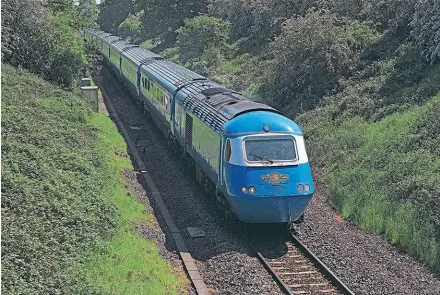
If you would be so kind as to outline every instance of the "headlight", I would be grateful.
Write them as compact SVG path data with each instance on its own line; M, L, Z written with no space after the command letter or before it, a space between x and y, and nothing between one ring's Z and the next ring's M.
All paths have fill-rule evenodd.
M246 193L247 192L247 188L243 186L241 189L242 193Z
M304 185L304 189L307 193L310 189L310 186L307 184Z
M297 190L300 194L301 193L304 191L304 186L302 184L298 184L297 186Z
M254 194L256 193L256 188L252 186L249 188L249 193Z

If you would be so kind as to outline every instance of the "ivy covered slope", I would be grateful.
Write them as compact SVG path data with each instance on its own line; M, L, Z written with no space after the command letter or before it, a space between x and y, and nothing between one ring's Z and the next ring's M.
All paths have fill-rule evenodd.
M187 283L184 277L178 274L159 255L154 242L145 240L134 231L134 226L143 223L149 227L153 217L144 212L144 208L134 197L122 175L123 170L133 168L126 154L126 145L111 121L103 115L92 113L87 103L69 92L64 91L23 70L18 70L7 65L2 65L2 266L2 291L12 294L178 294Z

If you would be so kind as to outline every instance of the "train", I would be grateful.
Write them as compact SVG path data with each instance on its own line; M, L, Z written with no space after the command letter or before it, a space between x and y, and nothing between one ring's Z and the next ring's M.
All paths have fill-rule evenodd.
M285 224L300 223L304 218L304 212L308 206L315 191L311 169L306 151L303 132L299 125L283 115L277 110L265 104L247 98L238 92L223 86L216 82L168 60L139 46L103 31L92 29L84 29L84 41L97 47L104 61L143 110L161 131L167 140L169 147L183 158L185 169L191 172L207 194L224 214L227 222L251 224L270 223Z

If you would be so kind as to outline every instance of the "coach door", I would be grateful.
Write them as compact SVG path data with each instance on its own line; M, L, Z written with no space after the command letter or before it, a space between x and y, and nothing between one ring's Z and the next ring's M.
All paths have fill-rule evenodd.
M186 112L185 129L185 144L188 149L192 149L192 137L193 129L192 131L193 125L193 119L191 115L187 113Z

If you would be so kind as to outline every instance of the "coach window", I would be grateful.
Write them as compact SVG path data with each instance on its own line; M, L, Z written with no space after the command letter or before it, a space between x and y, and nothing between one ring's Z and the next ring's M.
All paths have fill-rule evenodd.
M229 162L231 155L231 148L230 141L228 138L226 142L225 151L224 160L227 162Z
M165 107L167 104L167 97L165 93L163 93L162 100L163 102L162 103Z

